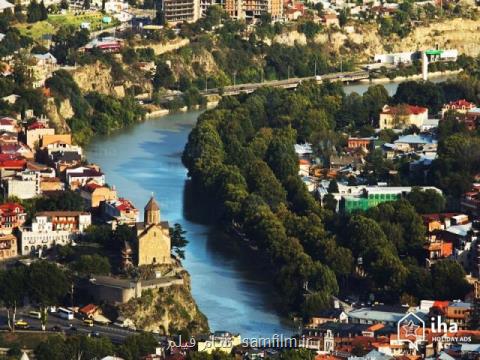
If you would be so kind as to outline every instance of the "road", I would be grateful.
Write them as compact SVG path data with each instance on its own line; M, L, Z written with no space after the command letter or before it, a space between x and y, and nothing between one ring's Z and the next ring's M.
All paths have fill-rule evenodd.
M101 336L108 337L114 343L123 343L126 337L138 333L135 331L118 327L114 325L101 325L96 323L91 327L85 325L81 319L75 318L72 320L67 320L59 317L54 313L49 313L47 320L47 331L52 331L52 327L57 326L61 328L61 331L68 335L82 334L85 335L97 333ZM21 330L17 328L15 331L22 332L41 331L41 324L39 319L30 318L28 314L29 310L23 309L17 312L16 321L22 319L28 322L29 326L29 330ZM0 331L8 331L6 309L0 309ZM76 330L71 330L72 325Z

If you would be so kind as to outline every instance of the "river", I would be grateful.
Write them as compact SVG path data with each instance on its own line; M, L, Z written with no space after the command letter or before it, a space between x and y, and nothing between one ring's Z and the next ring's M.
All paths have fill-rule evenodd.
M186 257L184 265L191 275L192 293L201 311L207 316L212 330L227 330L240 333L244 337L269 337L275 334L289 335L294 332L293 325L278 315L274 306L277 297L271 284L248 260L239 258L237 252L230 249L227 242L211 227L199 222L194 199L189 194L187 183L187 173L181 162L181 154L190 132L200 112L188 112L163 117L159 119L146 122L106 137L96 137L85 151L89 161L100 165L106 176L108 183L116 187L120 195L130 199L141 210L153 192L161 207L161 218L172 223L180 223L187 232L189 243L186 248ZM344 87L347 93L354 91L362 93L368 88L368 84L355 84ZM385 86L391 95L395 92L398 84L388 82Z

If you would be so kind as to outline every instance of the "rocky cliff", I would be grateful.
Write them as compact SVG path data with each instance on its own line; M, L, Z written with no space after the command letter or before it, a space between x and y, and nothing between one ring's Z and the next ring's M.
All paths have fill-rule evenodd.
M180 330L185 330L192 335L196 335L208 332L209 328L207 319L199 310L191 294L190 287L190 279L188 273L184 272L183 275L185 285L173 285L165 288L145 290L140 298L131 299L128 303L120 306L119 310L119 314L124 317L131 319L137 328L147 331L159 332L161 334L170 334L175 333Z
M87 93L85 92L95 91L101 93L101 94L118 96L117 91L119 90L115 90L114 82L111 73L111 68L99 61L95 62L95 63L79 67L72 72L72 77L78 85L82 92Z
M55 129L57 133L64 134L71 132L69 127L67 123L67 120L74 116L74 111L68 98L60 101L55 101L54 98L48 98L47 103L45 108L47 115L50 120L52 125Z

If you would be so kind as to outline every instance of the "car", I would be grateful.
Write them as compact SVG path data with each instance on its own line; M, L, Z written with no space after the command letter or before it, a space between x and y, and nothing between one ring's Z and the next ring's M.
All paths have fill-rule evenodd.
M75 332L77 331L77 327L76 327L72 325L71 325L69 329L70 331Z
M28 322L27 322L22 319L21 319L17 321L16 320L15 325L16 327L22 329L28 329L29 327L29 326Z
M58 332L62 331L61 327L57 325L54 325L51 329L51 331Z
M90 334L91 337L100 337L100 333L97 331L92 331Z
M94 325L94 323L92 319L84 319L83 322L84 325L89 327L93 327Z

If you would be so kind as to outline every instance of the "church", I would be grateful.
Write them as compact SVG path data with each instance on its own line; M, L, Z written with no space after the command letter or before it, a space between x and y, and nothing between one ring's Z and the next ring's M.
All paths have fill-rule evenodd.
M171 241L169 233L169 225L167 221L161 221L160 214L160 208L152 195L144 210L144 222L138 222L135 224L136 234L136 238L132 245L127 243L122 250L122 264L125 269L131 266L154 265L171 264Z

